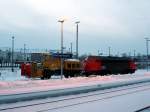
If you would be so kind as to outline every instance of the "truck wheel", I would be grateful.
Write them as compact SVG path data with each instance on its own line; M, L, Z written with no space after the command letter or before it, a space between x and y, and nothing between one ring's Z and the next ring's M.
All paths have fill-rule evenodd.
M85 74L86 77L89 77L89 74Z
M50 79L51 77L50 73L48 76L47 74L47 79Z
M69 75L67 74L63 75L66 77L64 78L69 78Z
M51 77L51 71L47 69L44 69L43 76L43 78L50 79Z
M42 75L41 80L44 80L44 77Z
M70 77L75 77L75 74L70 74Z

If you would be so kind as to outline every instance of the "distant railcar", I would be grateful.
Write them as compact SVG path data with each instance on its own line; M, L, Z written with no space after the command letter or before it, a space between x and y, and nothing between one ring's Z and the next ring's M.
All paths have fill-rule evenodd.
M66 59L64 62L64 71L65 77L70 77L68 76L73 77L79 75L80 75L81 71L81 64L80 60L76 59Z

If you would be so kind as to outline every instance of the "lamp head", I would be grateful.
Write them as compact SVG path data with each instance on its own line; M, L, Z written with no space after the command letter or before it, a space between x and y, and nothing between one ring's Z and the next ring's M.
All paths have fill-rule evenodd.
M59 20L57 21L63 23L65 21L63 20Z
M74 22L77 24L81 22L79 21Z

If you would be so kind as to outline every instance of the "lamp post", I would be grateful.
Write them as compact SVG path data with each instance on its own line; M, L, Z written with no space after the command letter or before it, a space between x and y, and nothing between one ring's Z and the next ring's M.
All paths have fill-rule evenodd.
M70 51L72 55L72 41L70 44Z
M148 41L150 41L150 39L149 38L145 38L146 42L146 46L147 58L147 72L148 70L148 55L149 53L148 54L149 49L148 46L149 48Z
M75 21L76 27L76 58L78 58L78 25L80 22L81 21L77 21L76 23Z
M61 24L61 80L63 77L63 26L64 20L59 20L58 22L62 23Z
M14 36L12 36L12 61L11 62L12 72L14 72Z

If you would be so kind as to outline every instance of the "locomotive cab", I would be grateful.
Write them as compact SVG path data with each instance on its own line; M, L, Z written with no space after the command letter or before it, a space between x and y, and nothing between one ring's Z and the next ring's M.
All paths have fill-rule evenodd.
M82 70L83 68L82 74L87 75L85 76L89 76L91 74L99 74L102 69L104 69L102 67L101 60L97 58L89 57L87 57L82 63Z

